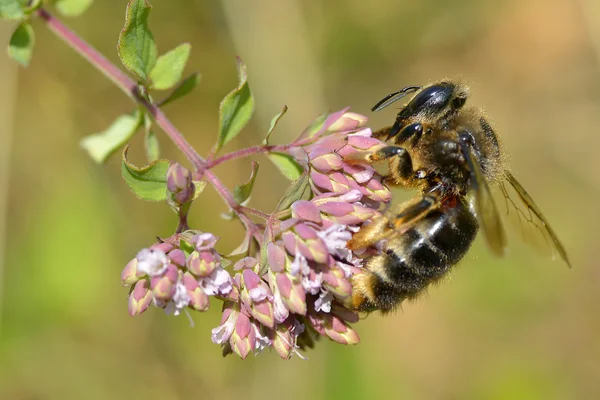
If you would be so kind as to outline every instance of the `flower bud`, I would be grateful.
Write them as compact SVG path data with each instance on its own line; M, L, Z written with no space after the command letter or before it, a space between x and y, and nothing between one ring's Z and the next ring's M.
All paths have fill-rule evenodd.
M187 260L187 267L189 271L198 277L206 277L212 274L214 270L218 267L220 267L221 259L219 255L216 251L212 250L204 251L195 251L191 253Z
M186 260L185 253L180 249L175 249L170 252L167 255L170 261L178 266L183 267L186 265Z
M306 303L306 295L299 278L286 273L271 273L269 276L271 285L272 287L276 285L282 300L285 305L291 312L302 315L305 315L307 310Z
M272 328L274 324L273 295L267 284L251 269L244 269L242 272L242 280L243 290L241 294L242 300L249 309L251 316L267 327Z
M177 204L183 204L192 200L194 193L194 185L192 181L192 175L190 171L182 166L178 163L173 163L169 168L167 175L167 189L172 193L173 199Z
M209 306L209 298L200 286L194 276L188 272L183 275L182 282L185 287L187 292L190 299L189 306L198 311L204 311L208 310Z
M172 298L175 293L176 288L175 287L179 276L179 272L177 267L173 264L168 264L167 268L163 274L159 276L152 277L150 283L150 287L152 291L155 298L166 301Z
M149 289L149 282L146 280L141 280L136 283L128 298L129 302L128 310L130 315L133 316L139 315L147 309L152 299L152 293Z
M346 112L336 121L328 128L327 132L343 132L348 131L355 130L365 125L368 120L366 116L351 112Z
M138 261L136 257L127 264L122 272L121 277L123 284L127 286L131 285L135 283L145 275L139 272L137 268Z
M233 352L234 352L243 359L245 359L251 351L255 348L256 334L254 329L252 329L252 325L250 319L244 312L240 312L237 319L234 330L230 338L230 344Z
M291 207L292 211L292 217L319 224L322 222L321 215L319 210L316 205L312 202L304 200L300 200L293 203Z

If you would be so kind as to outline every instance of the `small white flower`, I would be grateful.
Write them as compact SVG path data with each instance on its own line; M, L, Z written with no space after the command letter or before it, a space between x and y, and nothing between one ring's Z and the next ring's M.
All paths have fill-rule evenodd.
M321 311L328 313L331 311L331 304L333 300L333 295L327 291L322 290L320 294L318 299L316 299L314 304L316 312Z
M303 276L302 283L302 285L306 292L307 292L314 295L318 293L321 289L321 287L323 280L322 273L319 272L319 273L315 275L314 280L309 279L309 275Z
M306 259L300 252L297 248L296 250L296 254L294 259L291 264L290 273L291 275L296 276L300 271L303 274L310 272L310 267L309 269L308 263Z
M191 299L189 295L185 286L179 281L176 285L175 293L170 303L173 304L174 310L173 308L172 313L176 316L180 314L181 310L188 306Z
M207 277L199 279L199 284L207 295L218 295L216 294L226 295L230 293L232 289L231 277L227 271L221 268L217 268Z
M211 233L202 233L195 235L192 239L194 243L194 246L197 251L203 251L210 250L214 248L219 238Z
M289 315L289 311L282 299L280 294L277 290L274 294L273 306L274 310L274 317L275 321L279 323L283 323L287 319Z
M338 224L333 224L323 231L318 231L317 234L323 241L327 247L330 254L344 258L348 256L348 250L346 247L348 241L352 238L352 234L348 231L344 225Z
M168 263L168 259L166 254L163 251L155 249L143 249L136 255L137 261L138 259L137 270L151 277L163 274L166 271Z
M231 336L234 330L237 318L228 318L226 322L211 330L211 340L216 344L222 344L226 342Z
M254 349L256 354L260 353L266 347L271 346L272 342L267 336L261 334L261 333L256 324L252 324L252 326L255 332L255 336L256 338L255 343L255 347Z
M267 299L271 301L273 300L272 296L270 295L265 286L261 285L248 291L250 297L253 302L259 302L263 300Z

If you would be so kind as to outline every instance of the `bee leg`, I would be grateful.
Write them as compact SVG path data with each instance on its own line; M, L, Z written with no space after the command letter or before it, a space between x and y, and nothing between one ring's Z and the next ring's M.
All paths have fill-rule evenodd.
M400 233L425 216L433 209L439 205L439 201L438 197L431 195L426 195L421 197L401 204L392 209L388 210L383 216L376 218L368 225L362 227L358 232L353 235L352 239L348 242L347 247L351 250L355 250L368 247L395 234Z

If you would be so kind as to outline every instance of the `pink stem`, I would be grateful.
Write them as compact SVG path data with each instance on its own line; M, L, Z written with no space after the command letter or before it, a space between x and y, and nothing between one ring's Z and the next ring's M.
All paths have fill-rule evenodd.
M253 234L258 241L262 244L262 238L257 227L241 210L230 192L212 172L207 170L209 167L204 159L198 154L166 116L159 107L145 99L141 94L138 84L113 64L99 52L46 10L40 7L35 13L47 24L48 28L107 77L129 96L144 107L153 117L156 123L185 155L198 171L203 173L207 181L211 183L216 190L229 206L239 217L242 222Z

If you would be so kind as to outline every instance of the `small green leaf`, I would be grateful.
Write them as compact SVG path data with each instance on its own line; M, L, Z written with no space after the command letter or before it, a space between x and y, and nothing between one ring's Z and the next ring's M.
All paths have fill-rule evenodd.
M234 187L233 192L233 196L237 203L243 205L249 199L252 192L254 183L256 178L259 165L257 162L253 161L252 164L252 169L250 177L248 181L241 185Z
M228 257L239 256L237 255L247 254L252 240L252 233L249 231L247 231L241 244L235 249L232 252L227 255Z
M268 145L268 141L272 132L283 115L287 112L288 108L285 104L281 112L274 117L271 121L269 129L263 141L263 145Z
M122 161L122 166L121 170L123 178L129 187L138 198L149 201L164 201L167 197L167 189L166 178L168 169L170 164L168 160L157 160L146 166L140 168L130 163L127 159L127 153L129 146L126 146L123 152Z
M310 188L309 179L308 173L305 172L286 189L286 191L281 199L278 204L275 211L276 212L289 209L293 203L305 197L306 193L310 192Z
M80 15L87 10L89 6L93 3L93 0L55 0L54 5L59 12L63 15L69 17L75 17Z
M259 269L258 275L261 276L265 275L268 271L269 267L268 258L268 244L270 241L264 243L260 250Z
M219 133L216 149L217 150L237 136L250 120L254 110L254 100L247 81L247 70L241 59L237 57L237 63L239 83L237 88L227 94L220 104L220 110Z
M145 148L147 157L150 162L156 161L160 156L160 148L158 140L153 130L147 129L145 136Z
M193 199L191 200L196 200L207 186L207 182L205 181L193 181L195 190L194 193Z
M24 18L24 14L21 2L18 0L0 0L0 17L10 19L14 19L16 20Z
M189 58L191 47L190 43L184 43L174 49L160 56L157 60L156 64L150 73L151 88L159 90L163 90L170 89L178 83Z
M149 73L155 66L157 58L157 50L153 36L148 27L148 18L151 7L146 0L130 0L127 7L125 24L120 34L118 44L118 52L122 62L127 69L137 76L140 81L146 81Z
M117 118L105 131L85 137L80 143L81 147L85 149L96 163L102 163L106 161L109 156L125 144L138 129L141 125L143 121L140 113L137 112L132 115L126 114Z
M43 5L42 0L32 0L28 2L27 1L25 8L23 8L23 12L27 15L31 14L38 9Z
M303 169L294 158L287 154L274 152L268 154L268 158L278 167L280 171L284 176L290 180L295 180L299 178L303 171Z
M33 28L29 22L23 22L17 26L11 37L8 48L8 55L23 66L28 66L31 59L35 38Z
M185 96L193 91L194 88L196 87L200 80L200 74L196 72L189 76L179 83L171 93L159 103L161 107L173 101Z

